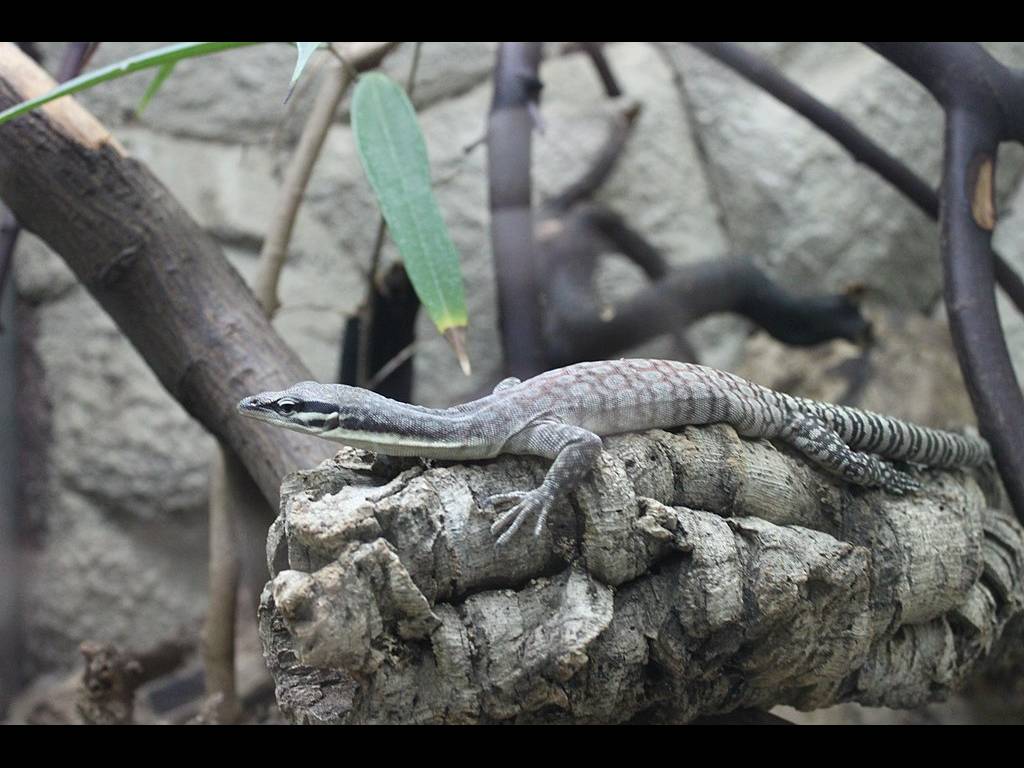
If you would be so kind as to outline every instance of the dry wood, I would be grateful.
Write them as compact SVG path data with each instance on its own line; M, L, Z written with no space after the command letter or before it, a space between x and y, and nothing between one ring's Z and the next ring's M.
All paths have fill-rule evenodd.
M273 578L263 593L260 631L283 710L297 722L621 722L639 718L681 722L743 708L767 709L780 703L813 709L844 701L906 708L944 697L964 683L1014 619L1020 621L1024 602L1024 534L1011 515L1002 511L990 477L957 472L923 471L924 492L904 499L845 486L765 441L741 440L729 426L611 437L592 479L557 510L540 540L521 535L496 553L489 529L494 514L478 502L493 493L537 485L545 462L508 455L490 463L436 467L373 464L371 456L347 449L315 471L297 474L285 482L281 515L271 530L267 554Z

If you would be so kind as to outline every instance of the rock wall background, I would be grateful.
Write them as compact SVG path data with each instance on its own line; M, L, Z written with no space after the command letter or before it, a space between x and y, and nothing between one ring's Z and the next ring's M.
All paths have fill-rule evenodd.
M942 317L938 240L935 225L890 187L851 160L830 138L721 66L684 45L631 42L610 44L608 56L628 95L642 102L644 113L614 176L598 195L678 263L738 254L748 256L785 284L810 293L863 284L880 332L862 405L931 423L960 422L971 418ZM165 392L129 344L53 253L26 235L15 261L22 337L26 339L19 404L25 418L27 507L31 547L22 571L25 648L29 675L72 667L81 640L113 641L134 649L198 631L205 602L207 462L213 443ZM131 115L149 81L145 74L102 86L81 96L136 158L146 162L216 239L244 275L251 276L287 158L319 84L313 69L287 107L280 104L295 56L289 46L266 45L181 64L140 120ZM425 43L416 94L443 210L463 259L471 322L469 343L475 374L463 379L447 347L424 321L416 369L418 401L439 405L463 398L497 377L499 369L484 146L465 152L485 131L496 43ZM378 215L343 112L333 127L298 221L276 326L320 379L336 379L342 325L360 301ZM938 183L942 144L941 112L922 88L867 49L853 43L751 43L760 52L934 183ZM543 68L545 135L535 137L534 178L538 199L576 178L606 137L612 109L587 58L552 42ZM736 370L752 379L812 396L837 397L856 350L843 343L797 353L780 347L732 317L702 322L691 334L706 363ZM1011 149L999 158L1000 222L997 239L1004 257L1024 270L1024 153ZM609 258L602 283L625 293L642 282L634 267ZM94 64L111 63L160 43L103 43ZM1020 370L1024 372L1024 322L1008 308L1003 315ZM990 50L1006 63L1024 67L1024 43L988 43ZM403 80L409 67L410 45L387 60L384 70ZM62 43L46 43L49 62L57 61ZM637 354L657 354L667 348L652 342Z

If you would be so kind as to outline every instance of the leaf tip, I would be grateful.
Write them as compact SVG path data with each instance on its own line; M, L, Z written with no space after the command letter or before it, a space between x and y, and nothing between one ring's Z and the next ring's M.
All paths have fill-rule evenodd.
M452 347L461 368L465 376L469 377L472 373L471 364L466 347L466 326L456 326L448 329L444 331L444 337Z

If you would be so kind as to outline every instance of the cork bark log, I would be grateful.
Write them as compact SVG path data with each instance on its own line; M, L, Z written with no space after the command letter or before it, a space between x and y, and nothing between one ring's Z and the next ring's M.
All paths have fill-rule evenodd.
M46 241L63 259L141 353L166 388L198 420L238 455L270 503L276 507L280 480L289 471L314 464L329 453L314 442L237 417L235 404L251 392L285 387L311 376L292 350L276 334L256 300L218 247L143 164L131 158L110 133L72 98L64 98L0 127L0 197L24 227ZM0 43L0 110L53 89L54 81L12 43Z
M272 575L261 600L261 634L282 709L296 722L571 722L684 721L734 710L786 704L809 709L844 701L908 708L952 693L985 661L1009 622L1020 619L1024 602L1024 532L1001 504L990 478L961 472L923 471L924 491L906 499L846 486L810 467L803 459L766 442L740 439L727 425L609 437L594 475L554 513L542 538L521 535L497 552L489 528L494 513L480 504L489 494L538 485L546 463L509 455L486 463L425 466L378 461L348 448L318 468L289 477L282 491L282 511L268 538L268 561Z

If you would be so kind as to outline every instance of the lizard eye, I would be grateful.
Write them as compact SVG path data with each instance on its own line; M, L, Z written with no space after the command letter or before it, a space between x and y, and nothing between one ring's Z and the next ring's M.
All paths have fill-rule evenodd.
M291 415L295 413L299 410L299 402L293 399L282 399L277 402L276 407L279 413L286 415Z

